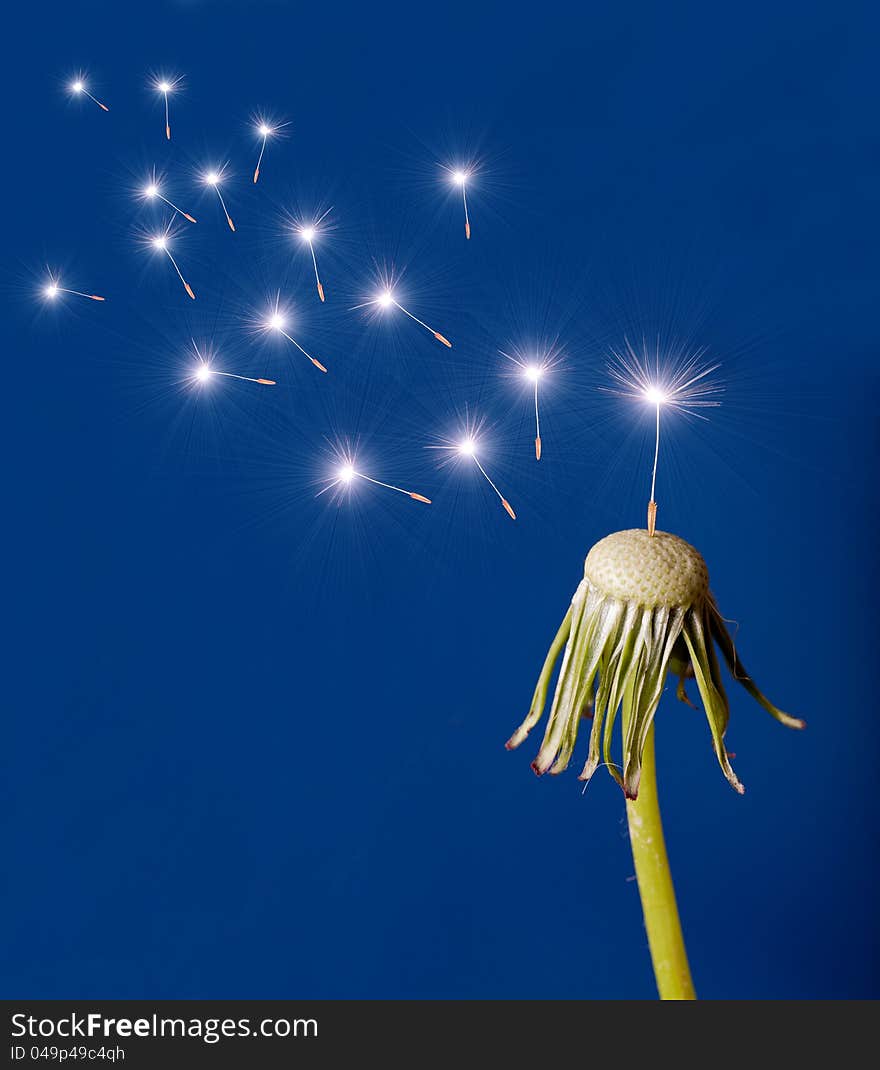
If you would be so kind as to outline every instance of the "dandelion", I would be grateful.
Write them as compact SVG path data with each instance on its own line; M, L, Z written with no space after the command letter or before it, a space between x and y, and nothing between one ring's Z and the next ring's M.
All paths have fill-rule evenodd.
M519 746L541 718L557 659L563 656L543 742L531 768L538 774L563 772L571 761L582 717L592 717L588 756L579 778L588 782L602 760L625 793L632 845L650 945L661 998L695 999L666 857L656 793L653 759L653 720L670 671L679 678L677 698L688 703L684 681L694 678L709 725L715 755L728 782L740 795L745 790L733 770L724 742L729 707L715 650L717 646L732 675L767 712L787 727L803 728L805 723L782 712L761 693L740 661L734 641L709 590L708 570L701 554L681 538L662 531L631 530L614 533L599 541L587 555L583 577L546 658L527 717L507 743L508 750ZM619 766L612 756L612 736L618 709L622 720L622 760Z

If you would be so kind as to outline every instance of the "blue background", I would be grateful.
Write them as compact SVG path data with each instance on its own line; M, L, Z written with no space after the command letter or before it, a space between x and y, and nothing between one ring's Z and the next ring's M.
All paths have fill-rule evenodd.
M698 991L704 997L877 997L876 570L878 183L875 16L859 4L635 4L623 5L418 5L54 4L15 8L4 82L4 296L5 622L4 995L20 997L654 997L620 791L601 769L585 794L575 774L537 780L528 769L538 739L505 753L590 545L609 531L644 523L652 414L603 392L608 351L628 337L706 350L723 364L724 404L707 422L667 415L659 475L660 524L701 548L749 669L773 700L810 723L800 735L779 727L733 684L729 744L747 795L733 794L713 760L705 718L665 696L657 720L666 832ZM191 305L165 262L138 244L165 217L133 196L152 166L165 172L168 194L200 219L173 246L199 298ZM559 361L543 388L544 460L534 462L528 393L497 350L550 348ZM428 493L430 508L362 483L349 496L315 495L347 443L365 472ZM246 323L278 291L290 305L297 336L329 365L328 377ZM377 320L349 308L371 296L381 271L394 271L401 299L455 342L448 351L400 315ZM482 460L519 513L513 524L476 471L426 447L457 437L468 420L481 422ZM313 214L333 205L318 253L329 299L318 305L306 253L284 233L283 213ZM189 338L216 347L218 368L278 379L274 391L224 379L199 392L186 381ZM471 243L441 166L473 162ZM226 162L233 236L196 177L201 166ZM268 146L258 187L250 179L258 146L249 119L261 109L291 126ZM184 75L167 144L150 71ZM39 299L48 266L70 287L107 294L106 304ZM77 68L110 113L64 93Z

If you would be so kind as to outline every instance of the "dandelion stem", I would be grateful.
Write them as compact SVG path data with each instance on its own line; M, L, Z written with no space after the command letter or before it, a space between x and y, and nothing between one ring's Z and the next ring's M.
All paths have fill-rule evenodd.
M665 844L658 801L655 764L654 725L652 724L647 736L642 757L642 770L637 800L628 800L626 805L631 845L649 945L660 1000L693 1000L697 998L691 977Z

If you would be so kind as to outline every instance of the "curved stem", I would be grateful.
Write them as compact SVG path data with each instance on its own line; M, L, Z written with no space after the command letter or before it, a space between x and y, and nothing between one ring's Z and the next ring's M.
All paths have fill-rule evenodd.
M650 501L654 502L655 498L656 479L659 455L660 427L660 404L656 404L656 424L655 447L653 462L651 488Z
M691 977L665 844L657 794L655 762L654 727L652 723L646 739L642 760L642 769L637 801L628 800L626 805L631 845L647 934L660 1000L693 1000L697 998Z

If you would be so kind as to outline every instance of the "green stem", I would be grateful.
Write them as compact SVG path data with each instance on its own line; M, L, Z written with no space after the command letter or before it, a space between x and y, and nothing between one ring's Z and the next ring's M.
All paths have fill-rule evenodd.
M657 792L655 761L654 728L652 723L646 739L642 760L642 769L637 800L626 803L631 845L647 934L660 1000L696 1000L696 996L690 972L664 839Z

